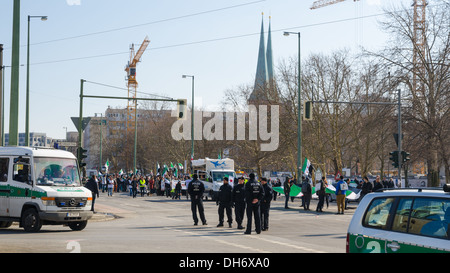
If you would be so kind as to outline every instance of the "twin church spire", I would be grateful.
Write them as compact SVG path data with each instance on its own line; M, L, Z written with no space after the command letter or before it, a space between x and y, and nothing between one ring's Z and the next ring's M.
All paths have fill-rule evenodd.
M255 82L253 90L248 100L249 104L258 104L267 101L273 101L277 98L276 94L274 77L273 62L272 44L271 37L271 18L269 17L268 39L267 42L267 49L266 51L265 42L264 19L262 17L258 57L256 73Z

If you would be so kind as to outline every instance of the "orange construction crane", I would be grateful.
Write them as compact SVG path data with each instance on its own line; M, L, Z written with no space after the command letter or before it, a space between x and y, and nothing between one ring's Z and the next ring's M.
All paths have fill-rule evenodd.
M310 9L316 9L330 5L345 1L346 0L316 0L318 1L314 1L313 4ZM360 0L353 0L355 2Z
M127 131L129 132L135 129L134 126L135 126L137 106L137 101L132 99L136 98L137 88L138 84L136 78L136 65L140 60L149 43L148 36L146 36L138 51L135 54L134 44L131 45L130 50L130 60L125 69L127 73L127 80L128 94L127 119L126 118Z

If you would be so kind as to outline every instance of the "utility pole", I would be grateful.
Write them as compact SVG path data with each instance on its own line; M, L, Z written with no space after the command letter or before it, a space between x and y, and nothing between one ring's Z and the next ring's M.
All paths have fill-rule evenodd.
M3 128L3 102L4 98L3 93L4 95L3 83L4 79L3 78L3 68L4 70L3 61L3 44L0 44L0 92L0 115L2 115L2 117L0 119L0 146L4 146L3 139L3 133L4 135Z
M405 183L402 183L402 179L401 170L403 161L402 154L402 136L401 109L401 91L399 88L398 91L398 138L398 183L401 183L401 187L404 188L405 188Z
M9 146L18 146L18 117L19 95L19 66L20 44L20 0L14 0L13 15L12 55L11 64L11 82L10 105L10 111L9 134Z

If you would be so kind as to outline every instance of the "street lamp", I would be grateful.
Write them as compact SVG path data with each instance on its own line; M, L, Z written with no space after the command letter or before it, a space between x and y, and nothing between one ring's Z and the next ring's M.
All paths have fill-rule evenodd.
M100 161L99 165L99 169L101 172L102 168L102 141L103 135L102 137L103 125L103 113L95 113L95 116L97 116L97 114L100 114L100 125L99 123L100 127L100 152L99 161Z
M31 18L40 18L42 22L43 21L45 21L49 18L46 16L32 16L28 15L28 29L27 50L27 68L26 89L26 112L25 133L25 146L29 146L29 69L30 49L30 24Z
M193 169L192 162L194 158L194 76L192 75L182 75L182 78L192 77L192 100L191 119L191 164L190 168L191 170L191 174L193 173Z
M284 32L283 36L289 36L290 34L294 34L298 35L298 103L298 108L297 113L298 111L298 126L297 131L298 139L297 166L297 174L301 173L302 156L301 135L302 131L301 130L301 33L299 32ZM297 179L301 179L301 176L297 175Z

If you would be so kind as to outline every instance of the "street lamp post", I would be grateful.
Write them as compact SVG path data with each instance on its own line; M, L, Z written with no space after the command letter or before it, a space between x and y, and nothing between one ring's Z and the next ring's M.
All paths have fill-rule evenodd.
M193 173L193 169L192 162L194 158L194 76L192 75L182 75L182 78L192 77L192 100L191 119L191 164L190 168L191 174Z
M29 69L30 49L30 24L31 18L40 18L42 22L47 20L47 16L32 16L28 15L28 28L27 47L27 68L26 89L26 112L25 133L25 146L29 146Z
M95 115L100 114L100 125L99 123L100 127L100 149L99 162L100 160L99 164L99 168L101 172L102 166L102 141L103 135L102 137L103 125L103 113L95 113Z
M297 111L298 113L297 117L298 119L298 123L297 134L298 140L297 165L297 179L301 179L301 176L299 175L301 171L302 163L302 153L301 136L302 132L301 127L301 33L299 32L284 32L284 36L289 36L290 34L294 34L298 35L298 103L298 107Z

